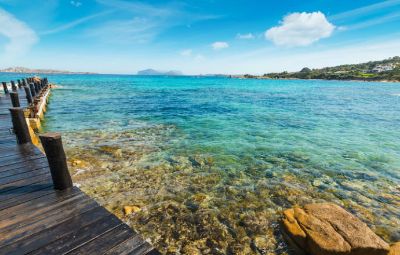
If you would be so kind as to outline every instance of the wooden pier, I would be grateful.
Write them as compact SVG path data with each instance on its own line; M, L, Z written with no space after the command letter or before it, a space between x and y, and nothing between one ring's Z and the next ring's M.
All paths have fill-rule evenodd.
M70 185L68 171L63 153L61 138L53 134L45 135L40 139L47 139L43 145L48 157L29 141L23 141L19 134L13 134L20 132L21 127L15 126L18 119L14 113L12 119L9 108L18 103L22 108L27 107L40 98L35 98L46 86L47 80L41 84L35 83L28 84L29 80L18 81L18 88L13 82L11 88L3 84L4 94L0 94L0 254L149 254L160 254L137 233L76 187ZM31 95L25 94L33 88ZM23 109L14 108L15 113Z

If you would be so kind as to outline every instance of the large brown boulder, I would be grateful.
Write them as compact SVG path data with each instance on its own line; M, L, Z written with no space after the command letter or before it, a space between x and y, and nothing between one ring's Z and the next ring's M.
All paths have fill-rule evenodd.
M319 204L312 204L306 205L302 208L297 207L284 211L282 220L283 234L291 246L296 250L298 254L325 255L387 255L389 251L389 245L374 233L367 225L351 214L335 204L329 203L323 203Z
M395 243L391 246L390 251L388 255L400 255L400 242L396 242L398 243Z

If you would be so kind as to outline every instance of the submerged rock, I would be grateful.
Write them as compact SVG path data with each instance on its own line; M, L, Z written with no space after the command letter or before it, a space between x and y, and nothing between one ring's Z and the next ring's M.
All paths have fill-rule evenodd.
M131 206L124 206L124 211L125 215L128 215L139 212L140 210L141 212L141 208L138 206L135 205Z
M389 250L389 245L374 233L369 227L354 216L335 204L329 203L322 203L320 204L309 204L301 208L297 207L284 211L284 215L282 221L283 233L290 245L296 249L298 254L327 255L338 255L342 254L351 255L386 255Z

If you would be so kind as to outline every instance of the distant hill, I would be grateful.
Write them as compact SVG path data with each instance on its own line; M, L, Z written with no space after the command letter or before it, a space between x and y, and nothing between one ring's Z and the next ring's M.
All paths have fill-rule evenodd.
M305 67L300 72L292 72L270 73L265 74L262 76L255 76L251 75L235 76L241 78L277 79L313 79L336 80L352 80L375 81L395 81L400 82L400 57L396 56L397 57L389 58L384 60L367 62L368 63L342 65L333 67L327 67L319 69L312 69Z
M178 71L169 71L163 72L165 71L160 71L152 69L148 69L140 71L139 72L138 70L137 75L145 75L149 76L154 75L161 75L174 76L178 76L183 75L182 72Z
M0 69L0 72L7 73L32 73L51 74L93 74L95 73L85 72L73 72L61 70L43 69L33 69L22 67L11 67L4 69Z

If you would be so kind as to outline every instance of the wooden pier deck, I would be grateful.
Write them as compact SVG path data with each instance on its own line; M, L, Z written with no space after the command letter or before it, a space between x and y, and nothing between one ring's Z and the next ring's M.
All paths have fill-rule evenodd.
M61 191L54 189L46 156L35 146L30 143L22 145L17 144L15 135L10 132L12 125L9 109L12 105L8 94L0 94L0 254L149 254L160 254L137 233L76 187ZM21 107L27 106L24 89L18 89Z

